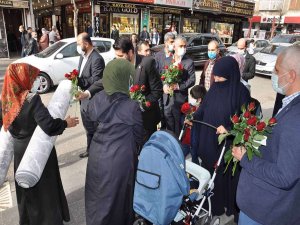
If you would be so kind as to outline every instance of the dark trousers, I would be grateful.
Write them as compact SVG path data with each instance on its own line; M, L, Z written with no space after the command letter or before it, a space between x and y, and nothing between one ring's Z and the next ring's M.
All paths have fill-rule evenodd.
M85 129L87 138L87 153L89 150L90 144L92 140L93 136L96 131L97 127L97 123L89 120L86 112L84 107L81 105L80 109L82 120L83 125Z
M175 133L177 137L179 137L181 129L182 129L181 118L181 114L180 107L175 105L167 105L169 106L164 106L164 113L166 124L166 129L171 131Z

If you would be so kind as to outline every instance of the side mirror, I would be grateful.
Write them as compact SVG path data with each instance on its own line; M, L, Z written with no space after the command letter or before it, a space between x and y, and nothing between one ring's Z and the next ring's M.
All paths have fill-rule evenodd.
M56 59L63 59L64 57L62 53L58 53L56 56Z

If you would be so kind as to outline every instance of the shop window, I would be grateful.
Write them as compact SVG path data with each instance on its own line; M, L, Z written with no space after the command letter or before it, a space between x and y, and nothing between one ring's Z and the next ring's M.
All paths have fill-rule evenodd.
M61 51L60 53L62 53L64 57L65 58L79 56L78 52L77 51L77 43L73 43L71 44L70 44L67 46L62 50Z
M138 23L139 15L133 14L124 14L114 13L113 16L113 20L112 24L116 26L119 31L119 34L122 35L126 34L129 35L133 33L138 33Z
M101 53L108 52L111 48L111 42L107 41L93 41L93 46Z

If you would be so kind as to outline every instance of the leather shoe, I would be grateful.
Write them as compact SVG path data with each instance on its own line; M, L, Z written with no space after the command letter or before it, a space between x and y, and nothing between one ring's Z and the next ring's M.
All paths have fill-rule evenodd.
M89 154L86 150L86 152L80 154L79 156L80 158L84 158L89 156Z

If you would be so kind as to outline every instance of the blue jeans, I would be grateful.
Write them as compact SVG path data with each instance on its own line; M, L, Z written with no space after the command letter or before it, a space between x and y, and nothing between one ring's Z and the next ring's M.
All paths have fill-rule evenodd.
M244 213L241 211L240 210L238 225L263 225L255 221L250 218Z

